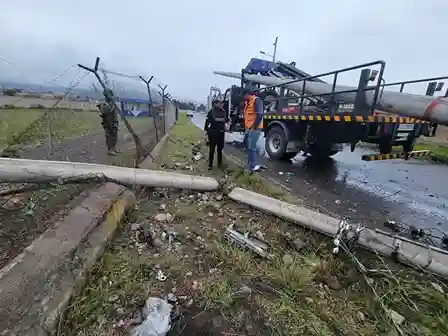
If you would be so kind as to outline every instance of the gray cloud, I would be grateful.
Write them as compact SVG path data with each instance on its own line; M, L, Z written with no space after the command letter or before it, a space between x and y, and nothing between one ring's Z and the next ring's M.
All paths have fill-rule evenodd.
M265 0L253 1L230 0L223 2L199 0L156 1L132 0L125 1L105 0L71 2L51 0L16 0L2 3L0 14L0 56L47 80L75 63L93 64L95 57L100 56L105 67L113 70L146 76L154 75L162 82L167 84L174 95L203 100L210 85L227 86L235 82L212 74L213 70L239 71L253 57L260 57L259 49L269 52L274 36L279 36L278 59L286 61L295 60L299 68L310 73L318 73L379 59L386 60L386 81L393 81L446 74L444 23L448 17L448 3L443 0L380 0L372 1L346 0L337 1L323 0L308 1L282 0L274 2ZM0 63L0 72L5 78L35 81L12 66ZM344 84L355 84L358 74L354 73L343 78ZM74 70L64 77L65 82L76 74ZM132 81L120 79L126 84L133 85Z

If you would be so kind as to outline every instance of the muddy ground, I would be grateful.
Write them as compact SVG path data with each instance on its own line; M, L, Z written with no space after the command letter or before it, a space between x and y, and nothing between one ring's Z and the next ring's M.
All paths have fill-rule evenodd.
M202 135L184 116L173 130L172 142L167 142L156 164L164 169L217 177L223 185L220 191L203 193L160 189L144 190L138 197L138 206L129 215L100 261L91 272L87 285L72 302L59 331L61 335L125 335L142 321L141 310L147 297L161 297L171 302L173 325L168 335L401 335L446 335L448 331L448 300L446 294L447 286L430 275L421 274L373 255L357 250L355 245L349 253L331 254L332 241L302 229L296 225L236 203L226 197L227 189L237 185L285 200L300 202L286 191L272 185L260 176L246 175L242 169L227 161L225 171L215 170L208 172L203 158L198 161L192 159L192 146L205 153L204 145L194 146ZM222 234L229 223L269 243L271 259L263 258L224 239ZM361 262L367 270L361 271L359 267ZM368 269L381 270L374 273Z

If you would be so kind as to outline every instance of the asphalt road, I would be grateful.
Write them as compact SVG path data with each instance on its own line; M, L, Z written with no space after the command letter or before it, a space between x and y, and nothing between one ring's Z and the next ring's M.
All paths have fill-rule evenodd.
M448 174L448 166L417 160L391 160L371 162L361 161L361 154L372 153L372 150L358 148L352 153L346 148L326 162L315 163L313 159L309 157L305 158L298 155L289 163L270 160L266 155L260 158L260 163L265 165L269 168L260 174L265 175L290 188L291 192L303 200L305 204L335 216L346 217L370 226L380 226L387 220L394 220L401 223L418 227L434 227L448 232L448 184L445 179ZM245 156L237 142L242 142L242 134L231 133L226 135L226 151L233 155L244 159ZM192 119L197 126L204 128L205 114L196 114ZM258 144L260 151L264 153L264 138L261 137Z

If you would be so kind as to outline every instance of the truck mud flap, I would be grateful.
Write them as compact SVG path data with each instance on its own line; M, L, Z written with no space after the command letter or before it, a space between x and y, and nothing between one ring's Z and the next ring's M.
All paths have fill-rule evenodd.
M406 160L410 158L417 157L427 156L431 154L431 150L421 150L417 151L414 151L406 153L404 152L399 153L381 154L371 154L363 155L362 158L363 161L376 161L383 160L400 159L404 159Z

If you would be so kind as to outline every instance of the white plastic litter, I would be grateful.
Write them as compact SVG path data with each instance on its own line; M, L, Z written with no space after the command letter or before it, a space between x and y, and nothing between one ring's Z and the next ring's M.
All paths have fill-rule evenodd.
M136 327L133 331L132 336L165 336L171 328L171 305L162 299L153 297L149 297L146 302L145 306L142 311L143 316L144 320L143 323Z

